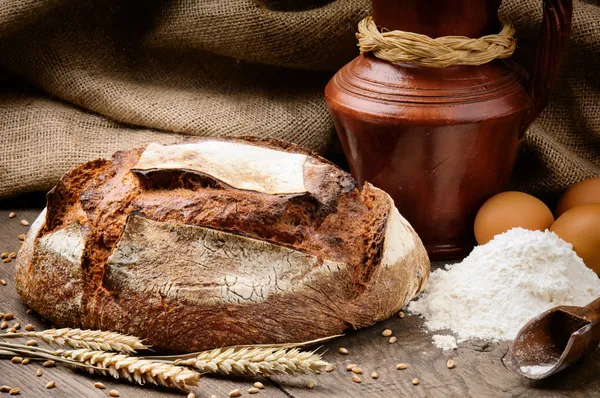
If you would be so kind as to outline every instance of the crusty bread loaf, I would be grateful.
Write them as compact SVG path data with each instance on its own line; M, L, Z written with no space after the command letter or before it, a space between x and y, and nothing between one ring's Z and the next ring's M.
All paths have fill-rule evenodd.
M229 139L206 139L172 146L150 145L143 149L115 153L113 160L93 160L67 173L47 195L47 207L32 226L17 260L16 286L25 303L58 326L111 330L141 337L158 349L184 352L238 344L295 342L342 333L345 329L363 327L389 317L422 290L429 275L429 260L420 239L397 211L389 195L368 184L359 190L351 176L322 158L291 145L272 141Z

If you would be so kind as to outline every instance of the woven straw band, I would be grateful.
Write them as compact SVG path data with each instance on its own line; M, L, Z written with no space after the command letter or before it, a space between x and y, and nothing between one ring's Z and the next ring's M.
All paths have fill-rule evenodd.
M380 32L370 15L359 23L357 36L361 53L372 52L376 57L390 62L409 63L422 66L439 68L458 65L479 65L487 63L497 58L507 58L511 56L516 48L515 30L509 23L504 23L500 33L486 36L476 39L460 36L445 36L434 39L425 35L397 30Z

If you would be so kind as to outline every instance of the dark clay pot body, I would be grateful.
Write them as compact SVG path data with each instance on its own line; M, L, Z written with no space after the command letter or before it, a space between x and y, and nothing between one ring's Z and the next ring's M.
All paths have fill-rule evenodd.
M361 184L368 181L388 192L395 201L397 207L420 235L432 259L449 259L466 255L474 246L473 223L477 210L487 198L506 189L516 157L520 137L531 115L532 101L529 93L514 73L511 63L498 60L479 66L459 66L447 68L430 68L389 63L368 54L359 56L341 69L331 80L325 89L325 96L353 175ZM497 12L499 1L439 0L428 2L408 0L402 2L378 0L373 2L373 16L378 26L416 32L435 37L445 35L465 35L477 37L499 31Z

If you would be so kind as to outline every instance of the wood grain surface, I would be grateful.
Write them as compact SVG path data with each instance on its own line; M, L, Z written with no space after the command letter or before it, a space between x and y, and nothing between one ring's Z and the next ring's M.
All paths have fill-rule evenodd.
M600 353L598 349L573 368L563 372L546 381L531 382L510 371L505 363L510 356L507 343L489 343L474 341L459 344L459 350L443 352L431 344L431 335L425 331L419 318L407 315L404 319L395 317L366 329L350 333L324 346L325 359L337 367L333 372L295 377L279 376L271 380L259 379L267 386L256 397L470 397L600 397ZM25 366L13 364L6 360L0 360L0 384L22 388L22 397L106 397L110 389L117 389L123 398L151 398L185 396L182 392L138 386L101 376L93 376L59 365L54 368L43 368L43 376L38 378L35 373L41 364L35 362ZM36 197L25 200L0 203L0 252L15 252L20 246L17 236L28 230L18 222L22 219L32 222L43 207L43 198ZM8 264L0 263L0 278L8 282L7 286L0 286L0 312L13 312L17 321L24 325L31 322L38 330L50 326L37 316L25 314L27 309L20 301L13 285L14 261ZM194 390L198 397L227 397L231 389L240 389L244 396L251 396L246 392L257 378L223 378L203 376L199 387ZM348 363L357 363L363 371L360 385L352 381L352 373L345 370ZM380 333L386 328L391 328L399 340L392 345ZM105 383L107 390L96 390L92 384L98 381ZM409 365L407 370L397 370L394 366L401 361ZM350 353L346 357L337 352L339 346L346 347ZM456 363L456 369L447 369L446 363L451 357ZM54 389L46 391L45 386L51 379L57 383ZM369 376L374 370L380 375L376 381ZM416 377L421 383L415 387L410 381ZM11 210L18 214L10 220L8 215ZM315 384L313 389L306 388L309 380ZM0 397L8 394L0 393Z

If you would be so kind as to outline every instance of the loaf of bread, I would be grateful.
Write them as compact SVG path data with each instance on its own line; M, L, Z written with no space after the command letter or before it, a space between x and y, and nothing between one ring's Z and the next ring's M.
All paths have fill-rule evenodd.
M338 334L347 329L364 327L391 316L423 289L429 274L429 260L419 237L397 211L390 196L369 184L359 189L351 176L326 160L293 145L273 141L230 139L203 139L167 146L151 144L145 148L115 153L112 160L94 160L69 171L47 195L47 207L32 226L17 259L16 287L25 303L57 326L109 330L142 337L157 350L187 352L240 344L298 342Z

